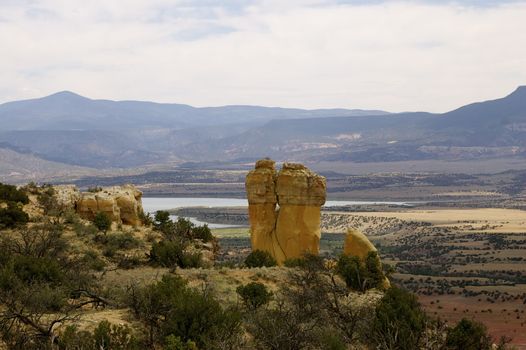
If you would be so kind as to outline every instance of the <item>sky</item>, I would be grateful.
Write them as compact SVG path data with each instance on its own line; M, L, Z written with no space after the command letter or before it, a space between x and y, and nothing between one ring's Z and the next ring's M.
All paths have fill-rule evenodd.
M526 1L428 1L298 0L169 0L0 0L0 102L40 97L66 89L91 98L119 100L144 100L206 106L240 104L308 108L346 108L379 109L395 112L408 111L444 112L471 102L504 97L526 81Z

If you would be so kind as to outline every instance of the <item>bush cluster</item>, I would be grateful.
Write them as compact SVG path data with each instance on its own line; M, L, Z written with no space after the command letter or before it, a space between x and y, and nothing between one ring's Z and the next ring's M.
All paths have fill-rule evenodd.
M265 251L259 250L255 250L250 253L245 260L245 265L250 268L261 267L270 267L278 265L276 261L271 254Z
M14 228L20 225L26 224L29 220L29 216L23 210L22 206L29 203L29 199L26 193L23 189L17 189L16 186L0 183L0 228Z
M381 289L385 276L383 272L382 265L377 253L375 252L369 252L365 259L363 260L355 256L343 255L340 257L337 263L337 272L351 289L362 292L372 288L377 288Z
M248 309L254 310L270 302L272 296L272 292L268 291L267 287L263 284L258 282L252 282L248 284L240 286L236 289L237 293L241 298L243 302Z
M160 343L165 346L184 345L181 349L190 348L193 342L199 349L236 349L241 337L242 331L240 314L234 309L222 307L220 302L213 297L210 293L197 291L188 287L186 282L179 276L164 275L160 281L148 286L131 288L129 293L128 304L138 319L142 321L149 333L150 346Z
M175 267L190 268L201 266L202 261L200 252L192 247L196 240L200 240L203 242L211 242L214 238L210 230L206 224L202 226L197 226L185 218L179 218L175 222L170 219L170 214L165 211L157 211L154 218L154 228L162 233L163 239L153 243L149 255L150 261L156 265L173 268Z

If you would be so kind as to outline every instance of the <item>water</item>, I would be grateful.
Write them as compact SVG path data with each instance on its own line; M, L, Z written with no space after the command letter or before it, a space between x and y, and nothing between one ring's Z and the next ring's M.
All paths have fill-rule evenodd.
M232 198L187 198L165 197L143 197L142 201L145 212L154 214L157 210L165 210L188 207L205 207L209 208L220 207L244 207L249 205L246 199ZM335 207L353 205L372 205L376 204L399 205L405 205L410 204L405 202L392 202L370 201L326 201L324 207ZM208 224L209 228L218 228L237 227L236 225L218 224L199 221L195 218L187 218L195 224L198 225ZM176 220L178 216L172 215L171 219Z
M146 197L142 199L144 209L147 212L155 212L159 210L164 210L187 207L206 207L210 208L219 207L244 207L249 205L246 199L232 198L186 198L164 197ZM353 205L372 205L376 204L399 205L407 205L410 203L404 202L394 202L372 201L338 201L330 200L325 203L324 207L333 207Z

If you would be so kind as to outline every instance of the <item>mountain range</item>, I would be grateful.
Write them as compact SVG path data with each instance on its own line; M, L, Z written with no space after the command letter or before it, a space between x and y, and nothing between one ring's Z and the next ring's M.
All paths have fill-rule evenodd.
M364 163L421 160L446 160L487 159L508 157L526 159L526 87L522 86L504 98L471 104L443 114L436 114L421 112L395 114L377 110L343 109L327 109L311 110L254 106L194 107L182 104L164 104L151 102L94 100L69 92L61 92L42 98L0 104L0 166L0 175L17 167L15 163L38 159L48 163L100 169L179 164L185 162L206 162L220 160L226 162L244 162L267 156L280 160L294 160L311 162L330 161Z

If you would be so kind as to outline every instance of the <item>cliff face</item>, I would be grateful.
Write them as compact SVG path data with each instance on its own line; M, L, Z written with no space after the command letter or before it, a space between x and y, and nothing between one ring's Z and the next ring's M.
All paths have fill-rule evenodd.
M247 175L246 182L247 197L249 202L249 215L251 227L251 241L253 250L263 250L269 252L280 264L287 259L300 257L305 253L319 254L321 207L325 202L326 188L325 178L314 173L301 164L285 163L279 173L276 172L274 160L265 159L257 162L254 170Z

